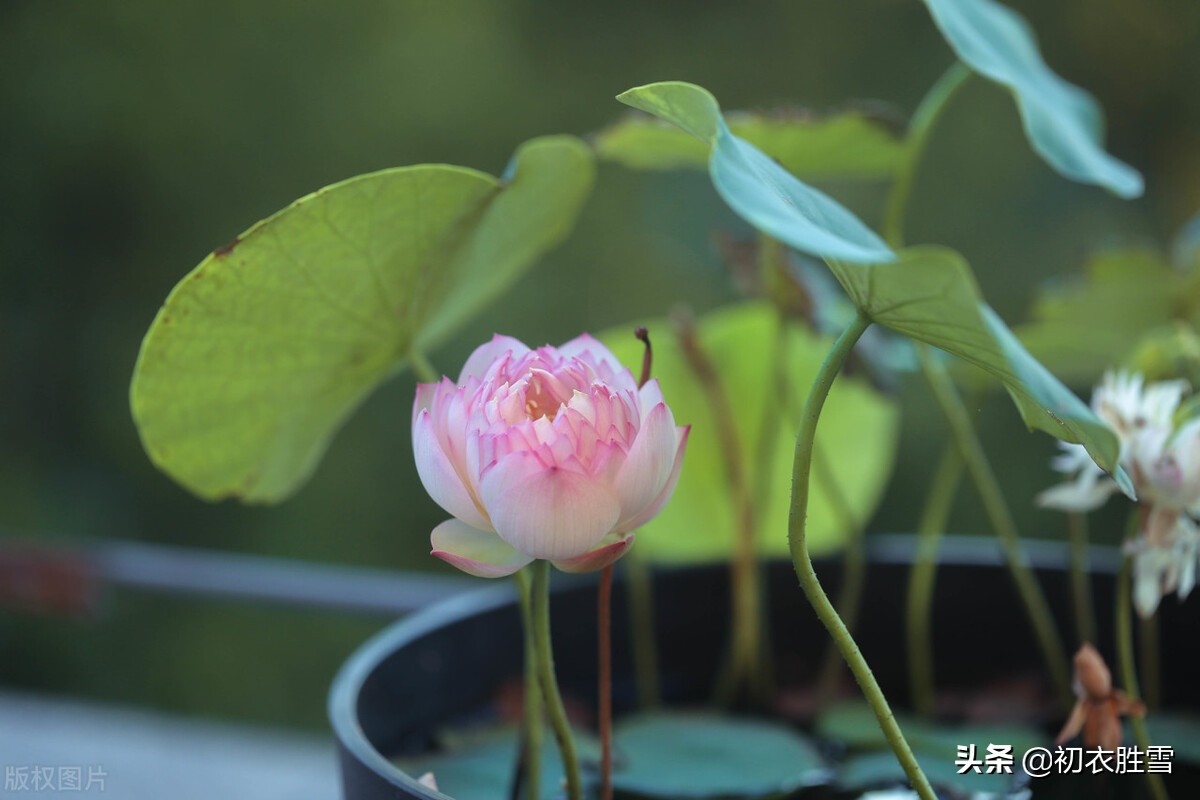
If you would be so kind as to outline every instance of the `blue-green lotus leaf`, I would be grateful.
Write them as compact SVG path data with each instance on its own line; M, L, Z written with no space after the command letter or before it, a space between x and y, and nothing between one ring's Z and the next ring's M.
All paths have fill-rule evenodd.
M411 352L428 350L495 298L568 233L592 185L594 166L590 150L577 138L562 136L535 139L520 147L504 180L459 166L423 165L385 170L344 181L300 199L209 255L173 289L144 339L131 385L131 406L145 449L155 464L194 493L209 500L233 495L249 502L278 502L293 493L314 471L332 436L373 389L403 366Z
M939 28L960 59L976 72L1009 88L1015 95L1025 132L1033 149L1055 170L1071 180L1101 186L1126 199L1140 196L1143 190L1142 175L1106 152L1103 147L1104 119L1098 103L1086 92L1062 79L1045 65L1032 30L1021 16L993 0L924 0Z
M1082 444L1099 466L1113 474L1121 488L1132 497L1133 485L1118 462L1120 447L1115 433L1084 403L1028 353L995 312L983 302L969 266L961 256L948 248L919 247L902 250L898 261L890 264L866 265L829 261L830 267L857 307L872 321L957 356L998 378L1005 386L1026 423L1065 441Z
M825 258L836 258L858 263L886 262L894 259L894 254L882 239L847 209L823 193L802 182L757 148L730 131L715 98L706 90L696 85L680 82L662 82L632 89L617 97L620 101L672 123L709 145L709 172L715 188L734 211L757 229L798 250Z
M757 719L723 716L711 713L670 711L644 714L622 720L615 729L614 744L619 764L613 775L615 789L642 797L681 800L688 798L762 798L783 796L804 786L824 781L828 775L818 751L804 736L785 725Z

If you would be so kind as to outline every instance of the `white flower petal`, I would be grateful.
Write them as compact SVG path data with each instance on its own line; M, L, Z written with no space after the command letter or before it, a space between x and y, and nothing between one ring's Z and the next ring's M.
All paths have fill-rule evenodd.
M663 395L658 381L655 377L645 383L638 391L639 405L640 414L643 419L648 415L653 408L664 401Z
M618 527L618 532L635 530L653 519L662 509L674 493L681 471L691 426L676 428L678 443L671 473L665 485L657 497L644 509L634 517L624 522Z
M431 534L432 554L463 571L479 577L493 578L510 575L532 562L532 558L521 553L505 542L494 532L477 530L456 519L450 519L437 526Z
M414 420L413 431L414 455L419 477L431 498L447 512L475 528L489 531L492 527L470 494L461 475L439 442L430 413L422 410Z
M1182 600L1186 599L1195 586L1196 580L1196 558L1180 561L1177 591L1178 596Z
M1171 439L1167 449L1171 458L1178 466L1181 472L1181 485L1178 499L1185 506L1200 506L1200 419L1193 419L1183 425Z
M553 561L556 567L562 571L570 573L583 573L597 571L606 567L618 560L631 546L635 537L630 533L624 534L611 534L607 536L594 548L586 553L571 559Z
M636 382L631 371L602 343L586 333L561 345L557 350L565 358L578 358L592 365L601 379L613 389L637 389Z
M1057 485L1040 493L1035 500L1038 506L1057 510L1085 512L1094 510L1102 506L1112 494L1118 491L1115 482L1107 476L1099 477L1084 473L1077 480Z
M671 474L678 445L678 439L673 415L665 403L658 403L647 415L614 482L614 489L621 504L621 520L627 521L636 517L658 497Z
M416 389L413 412L413 421L415 422L416 416L423 410L428 410L431 406L438 387L438 382L431 383L418 383Z
M1165 581L1173 563L1171 552L1141 543L1134 557L1133 576L1133 602L1140 616L1144 618L1151 617L1161 601Z
M476 348L466 361L458 379L458 384L463 385L469 376L482 380L489 368L496 360L507 352L511 352L516 359L528 352L530 348L522 342L512 337L496 334L490 341Z

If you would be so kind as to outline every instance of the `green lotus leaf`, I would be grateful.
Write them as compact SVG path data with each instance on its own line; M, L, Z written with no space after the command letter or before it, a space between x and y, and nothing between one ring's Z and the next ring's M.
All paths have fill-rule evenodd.
M958 790L987 793L1002 793L1012 781L1012 774L986 773L986 764L978 774L972 768L961 774L956 763L960 746L975 746L976 759L984 761L987 757L989 745L1011 745L1013 773L1020 769L1020 758L1028 749L1047 744L1039 731L1029 726L1015 723L980 724L944 724L897 713L896 718L923 770L933 784ZM837 769L837 784L844 788L851 789L907 784L907 779L881 731L874 713L863 700L839 702L820 713L816 721L817 733L854 751Z
M515 726L502 726L483 730L449 731L442 737L447 749L441 752L401 758L395 761L396 766L414 779L431 773L441 793L459 800L491 800L506 796L506 789L513 780L520 743L519 732ZM561 796L561 786L565 774L559 750L553 736L547 731L543 738L540 761L541 772L539 797L543 800L553 800ZM586 761L599 760L599 744L593 736L584 731L574 730L573 735L580 758Z
M1010 89L1014 93L1027 138L1035 151L1057 172L1074 181L1101 186L1124 198L1138 197L1143 191L1143 178L1137 171L1108 154L1103 147L1103 114L1097 102L1086 92L1060 78L1044 62L1032 30L1020 15L993 0L924 0L938 27L959 58L976 72Z
M1194 714L1163 712L1152 712L1147 717L1146 724L1151 745L1160 745L1172 748L1173 758L1191 765L1200 765L1200 717Z
M857 307L872 321L957 356L998 378L1008 391L1027 425L1044 431L1064 441L1082 444L1099 466L1112 473L1125 492L1132 496L1132 483L1118 463L1119 443L1115 434L1086 405L1028 353L995 312L983 302L971 270L962 256L947 248L921 247L904 250L894 264L866 265L829 261L830 267Z
M890 126L861 111L845 111L825 116L783 111L778 113L734 112L727 115L730 131L776 160L788 171L805 180L858 179L880 179L892 177L899 165L904 152L902 140ZM704 169L708 164L709 150L704 143L679 128L656 119L642 116L632 116L621 120L600 132L593 142L599 158L641 170Z
M614 746L619 762L613 774L614 789L643 797L680 799L685 798L748 798L777 797L825 780L827 772L816 748L803 735L784 725L756 719L736 718L706 712L651 712L619 721L614 732Z
M934 786L954 790L956 796L969 796L978 800L1002 797L1013 782L1013 775L968 772L960 775L952 754L948 760L943 754L933 754L922 751L913 752L927 778ZM866 789L908 785L907 777L893 752L869 752L851 756L838 766L835 783L842 789L860 791Z
M863 263L890 261L895 256L885 243L853 214L828 196L802 182L753 145L731 132L714 97L702 87L682 82L664 82L631 89L617 97L620 101L670 122L708 145L710 149L708 164L710 176L717 191L735 212L755 227L794 248L817 256Z
M696 337L735 412L731 421L756 502L756 537L763 556L788 556L787 532L794 444L802 402L833 340L790 326L781 355L786 365L788 407L781 412L774 392L780 336L775 313L766 303L754 302L720 309L696 320ZM678 423L693 425L681 475L673 498L658 516L639 531L635 554L662 563L706 562L727 559L733 551L739 516L726 475L726 461L709 395L691 370L671 321L643 321L650 333L654 350L654 373ZM843 376L834 386L816 437L824 469L817 472L809 512L809 544L813 552L828 552L839 547L847 532L846 511L859 523L869 518L882 496L895 459L899 420L896 406L862 379ZM640 364L643 344L632 336L633 324L603 332L599 337L626 365Z
M1122 363L1138 348L1143 337L1186 311L1189 295L1187 278L1173 268L1156 252L1146 249L1126 249L1099 254L1090 261L1081 276L1048 284L1039 292L1031 311L1031 322L1016 328L1019 338L1032 353L1064 379L1076 383L1094 383L1105 370Z
M589 148L573 137L533 139L518 150L504 180L459 166L425 165L384 170L335 184L299 200L212 253L173 289L145 337L133 375L130 404L146 451L157 466L194 493L207 499L235 496L249 502L276 502L289 496L313 473L334 432L379 383L401 369L412 352L430 349L509 286L544 253L566 237L592 185L594 166Z

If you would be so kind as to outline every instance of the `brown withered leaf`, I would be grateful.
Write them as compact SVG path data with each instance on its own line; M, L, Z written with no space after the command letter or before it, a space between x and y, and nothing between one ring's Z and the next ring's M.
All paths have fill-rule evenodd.
M1086 748L1100 747L1106 750L1116 750L1122 742L1121 716L1143 717L1145 713L1145 704L1131 699L1122 691L1113 688L1111 672L1097 650L1089 643L1084 643L1074 658L1077 701L1055 743L1060 745L1081 734Z

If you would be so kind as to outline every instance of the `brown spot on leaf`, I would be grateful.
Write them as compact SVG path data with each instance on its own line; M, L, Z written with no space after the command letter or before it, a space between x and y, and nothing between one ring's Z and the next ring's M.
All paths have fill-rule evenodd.
M234 492L241 496L248 495L259 483L261 476L259 470L253 470L244 477L239 487Z
M241 240L240 236L235 238L231 242L223 246L219 247L213 251L213 256L219 258L224 257L234 250Z

